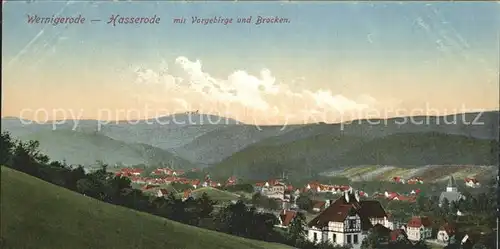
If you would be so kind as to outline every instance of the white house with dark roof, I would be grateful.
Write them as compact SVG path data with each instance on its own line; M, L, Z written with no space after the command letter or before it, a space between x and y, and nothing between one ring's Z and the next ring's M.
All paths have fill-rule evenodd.
M360 201L358 191L354 192L351 190L336 200L327 208L312 220L308 224L307 237L309 241L318 243L323 242L328 242L339 245L350 245L355 249L359 249L363 240L367 235L368 230L377 224L391 226L388 220L386 213L378 201Z

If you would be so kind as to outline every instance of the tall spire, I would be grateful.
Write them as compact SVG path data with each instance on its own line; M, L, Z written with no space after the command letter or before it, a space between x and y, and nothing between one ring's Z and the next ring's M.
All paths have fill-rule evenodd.
M457 192L458 190L457 191L457 186L455 180L453 176L450 176L446 189L446 192Z
M456 183L454 177L452 176L450 176L447 187L454 188L456 187Z

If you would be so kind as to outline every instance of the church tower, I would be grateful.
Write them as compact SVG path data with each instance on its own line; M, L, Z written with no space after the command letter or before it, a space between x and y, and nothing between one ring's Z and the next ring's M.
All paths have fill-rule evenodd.
M455 180L453 176L450 176L446 189L446 192L458 192L457 186Z

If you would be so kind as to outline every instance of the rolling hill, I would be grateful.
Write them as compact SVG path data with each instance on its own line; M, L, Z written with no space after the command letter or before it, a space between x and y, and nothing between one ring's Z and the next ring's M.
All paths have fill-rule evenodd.
M359 137L351 136L338 136L319 135L281 145L254 145L240 151L213 167L209 168L210 172L215 176L222 176L233 175L242 176L259 179L263 178L280 176L284 171L292 175L310 175L318 170L331 167L331 159L336 157L363 143L364 139Z
M310 176L328 170L341 169L363 165L396 165L400 167L418 167L431 164L436 165L453 165L457 164L480 165L496 165L498 161L498 141L477 139L459 135L450 135L434 132L425 133L400 133L378 138L367 138L352 136L318 135L289 143L277 145L266 145L265 141L247 148L236 153L219 164L210 169L213 176L223 176L234 175L255 178L279 177L282 172L287 172L290 177Z
M482 139L499 140L499 130L498 130L500 114L497 110L487 112L479 112L442 116L425 116L403 117L384 119L362 119L349 122L330 124L323 123L292 126L293 128L290 132L268 139L259 142L259 145L274 145L285 144L310 137L324 134L340 136L341 135L352 135L370 139L378 138L399 133L412 133L435 132L454 135L461 135L474 138Z
M93 165L97 161L101 161L110 165L120 164L127 165L145 164L148 165L157 165L161 163L172 163L179 168L193 168L196 166L189 162L167 151L146 144L134 143L127 143L113 139L98 133L89 133L67 130L51 130L47 131L41 131L18 137L23 141L30 140L36 140L40 142L40 151L49 156L52 160L65 161L70 164Z
M77 249L98 248L113 249L162 248L197 249L202 247L209 249L230 249L237 248L260 249L268 249L291 248L283 245L245 239L182 224L155 216L98 201L67 190L19 172L1 166L1 232L0 247L7 249L34 248L41 249L61 249L72 248Z
M401 133L371 140L337 158L332 162L338 165L348 166L365 165L395 165L410 166L433 165L457 165L461 164L472 165L494 165L498 163L498 141L477 139L460 135L451 135L434 132L426 133Z
M231 125L229 126L221 126L214 130L208 132L196 138L191 142L179 148L172 149L176 154L195 163L212 164L217 163L252 144L256 143L264 139L275 136L279 136L285 134L293 129L292 127L282 130L282 126L265 126L261 127L250 125Z
M316 140L318 136L333 137L353 136L367 141L401 133L428 133L433 132L443 134L458 135L481 139L498 139L498 118L499 112L485 112L483 113L471 113L443 116L428 116L402 117L387 119L357 120L348 123L338 124L327 124L323 123L302 125L288 125L282 130L283 126L259 126L261 127L236 125L230 126L222 126L197 137L191 142L181 147L174 148L173 151L180 156L196 163L213 164L219 163L233 154L253 145L260 147L271 146L278 146L308 139ZM322 162L312 162L319 159L311 159L311 164L324 163Z
M198 137L208 132L218 129L220 125L203 125L169 126L164 126L156 124L139 124L135 125L123 124L108 124L99 132L111 138L129 143L142 143L157 147L162 149L171 151L176 148L181 147L191 142Z

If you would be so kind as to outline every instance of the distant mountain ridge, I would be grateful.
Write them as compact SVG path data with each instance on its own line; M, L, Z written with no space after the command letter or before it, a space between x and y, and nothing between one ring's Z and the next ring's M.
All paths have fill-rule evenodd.
M147 119L143 120L136 120L140 124L147 124L170 125L177 125L181 126L188 125L243 125L244 123L240 121L230 118L216 115L200 113L196 112L188 112L184 113L178 113L166 116L161 116ZM128 121L120 121L119 123L126 122Z
M302 144L325 143L321 138L340 138L345 146L334 150L327 151L316 146L303 147L289 158L295 158L306 151L310 153L308 162L302 161L312 167L324 168L324 164L329 161L332 155L339 156L340 152L347 153L346 149L354 149L349 146L365 143L397 134L439 134L455 135L482 140L498 140L499 110L480 113L468 113L436 117L430 116L400 117L386 119L356 120L346 123L338 124L327 124L323 123L302 125L274 126L255 126L242 123L236 120L210 115L195 115L199 120L189 120L189 115L180 114L176 116L158 117L159 122L143 120L135 124L121 122L111 122L103 125L98 129L97 120L78 120L77 131L86 134L97 134L108 137L117 142L123 142L127 144L141 144L148 145L169 153L173 156L184 159L190 164L206 166L216 165L236 157L247 148L259 148L284 146L288 148L293 144ZM52 124L40 124L24 125L12 118L2 119L2 130L10 131L15 137L25 137L33 133L48 132L53 130ZM75 124L70 121L66 124L57 126L57 131L64 130L71 131ZM198 124L163 124L175 119L177 121L189 121ZM222 120L211 124L200 124L209 116L214 120ZM470 124L461 121L463 117L470 122L475 120L476 124ZM271 161L261 162L271 168ZM87 153L88 160L93 159L92 154ZM352 140L352 144L343 141L348 138ZM356 153L366 153L360 150ZM262 160L257 156L256 161ZM277 164L284 164L280 160ZM52 144L57 147L57 143Z
M329 124L322 123L318 124L301 125L292 132L272 139L268 139L262 142L275 145L294 141L321 134L350 135L373 138L386 136L397 133L426 132L438 132L447 134L462 135L482 139L490 139L499 140L499 123L500 111L491 111L482 113L476 112L442 116L419 116L407 117L397 117L386 119L364 119L354 120L350 122ZM484 123L484 125L478 124L466 124L458 120L455 122L450 122L454 117L463 116L467 122Z

